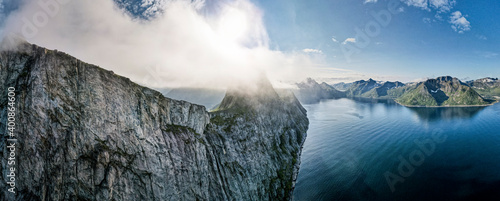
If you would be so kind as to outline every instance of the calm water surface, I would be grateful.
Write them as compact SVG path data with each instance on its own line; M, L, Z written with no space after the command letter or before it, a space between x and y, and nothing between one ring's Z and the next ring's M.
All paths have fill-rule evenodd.
M305 105L311 123L301 157L302 161L293 200L444 200L500 200L500 104L483 108L408 108L392 103L377 103L341 99L325 101L311 105Z

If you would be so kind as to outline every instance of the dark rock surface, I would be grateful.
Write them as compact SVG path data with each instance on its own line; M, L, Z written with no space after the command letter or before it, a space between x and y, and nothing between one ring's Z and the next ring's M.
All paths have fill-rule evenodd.
M291 198L300 162L301 147L305 139L308 126L306 112L294 96L288 93L276 93L270 85L257 85L256 94L228 91L223 101L224 107L213 113L206 112L205 107L187 102L168 99L158 92L138 85L111 72L83 62L64 53L24 43L18 49L0 52L0 93L6 93L9 86L16 87L17 126L16 131L18 145L16 162L17 176L17 193L13 195L4 190L0 193L0 200L287 200ZM7 163L6 135L2 135L0 142L2 180L6 181ZM7 98L3 94L0 98L0 130L6 131ZM8 189L5 182L0 182L0 189ZM264 89L265 95L257 96Z

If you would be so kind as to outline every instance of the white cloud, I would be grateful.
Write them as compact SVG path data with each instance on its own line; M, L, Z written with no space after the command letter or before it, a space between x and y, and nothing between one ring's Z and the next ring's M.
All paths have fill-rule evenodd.
M423 18L423 22L428 24L432 22L433 21L429 18Z
M487 37L483 35L477 35L478 39L483 40L487 40Z
M425 10L429 10L428 5L428 0L400 0L405 3L409 6L412 6L420 8Z
M333 35L332 37L332 41L336 43L338 43L338 41Z
M343 43L343 44L352 43L356 43L356 38L347 38Z
M209 1L218 5L205 6L197 1L170 0L165 4L161 13L148 21L133 19L116 6L113 0L102 0L97 3L93 1L69 1L59 9L57 14L50 18L45 25L38 27L35 36L26 39L30 42L41 46L66 52L86 62L95 64L129 78L134 81L152 87L194 87L198 86L225 87L240 81L250 82L264 71L271 80L298 80L307 77L314 65L321 62L304 53L286 53L268 48L269 40L263 21L263 12L248 0ZM35 13L44 12L37 3L39 1L26 1L18 12L12 13L6 21L4 32L21 33L25 24L22 19L32 19ZM208 13L204 9L212 9ZM158 78L151 81L152 76Z
M435 18L440 21L443 21L444 20L442 16L438 13L436 13Z
M312 49L306 48L308 49L303 49L303 52L306 53L314 53L320 54L324 53L320 50L316 49Z
M455 6L456 2L456 0L400 0L409 6L420 8L424 10L431 11L431 8L436 10L440 13L444 12L448 12Z
M364 3L364 4L371 3L375 3L379 0L365 0Z
M465 31L469 31L471 28L470 22L465 18L467 16L463 16L461 12L459 11L455 11L457 12L453 12L450 17L450 21L449 21L452 25L453 30L454 30L459 33L464 33Z
M429 0L429 4L434 8L438 10L440 12L449 12L453 7L456 3L456 1L454 0Z

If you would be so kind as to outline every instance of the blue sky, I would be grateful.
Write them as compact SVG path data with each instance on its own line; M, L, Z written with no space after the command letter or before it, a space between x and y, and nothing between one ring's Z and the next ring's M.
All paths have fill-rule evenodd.
M318 0L314 1L292 0L254 0L255 4L264 11L264 20L271 42L271 47L286 52L301 51L305 49L309 49L310 54L321 54L328 66L352 70L370 75L377 75L398 78L406 81L426 77L434 77L444 75L450 75L465 79L472 79L489 76L497 78L500 74L500 27L498 11L500 7L500 1L490 0L479 1L415 0L404 0L400 2L397 15L391 13L392 18L387 26L381 26L380 32L371 37L369 45L355 53L348 60L341 49L345 40L349 38L354 38L360 41L356 36L356 28L362 30L376 19L369 13L383 11L388 9L389 0L379 0L375 2L365 2L365 0ZM356 47L356 43L347 42L346 44ZM333 42L332 37L337 41Z
M147 86L156 87L194 87L201 86L224 87L245 80L250 82L264 71L273 84L297 82L309 77L330 83L347 82L371 78L383 81L401 81L406 82L447 75L466 80L488 77L500 77L500 17L497 13L500 8L500 2L492 0L473 1L452 0L211 0L102 0L97 4L91 1L51 1L23 0L24 4L19 4L20 0L0 0L0 34L15 33L23 35L27 41L52 49L58 49L90 63L96 64ZM29 24L36 30L34 34L24 34ZM49 12L43 2L52 3Z

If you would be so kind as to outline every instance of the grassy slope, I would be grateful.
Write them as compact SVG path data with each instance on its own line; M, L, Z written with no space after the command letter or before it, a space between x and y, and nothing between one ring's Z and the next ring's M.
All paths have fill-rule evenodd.
M500 87L496 87L494 88L488 88L484 89L474 88L474 90L480 94L482 96L489 99L495 99L495 95L496 97L500 97Z
M416 88L403 94L400 98L396 99L397 102L403 105L420 106L438 106L438 104L434 97L429 93L427 87L423 84L419 84Z
M428 88L424 84L420 84L416 89L409 91L396 100L403 105L416 106L453 106L476 105L487 105L491 103L486 101L475 91L475 90L469 87L464 85L447 87L444 88L444 93L430 94Z

